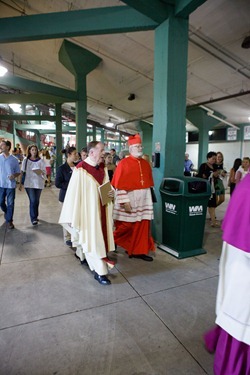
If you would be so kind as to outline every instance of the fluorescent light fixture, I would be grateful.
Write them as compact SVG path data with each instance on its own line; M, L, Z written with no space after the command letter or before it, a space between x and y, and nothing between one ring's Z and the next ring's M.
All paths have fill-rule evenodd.
M108 122L106 124L107 127L113 127L114 125L114 124L111 120L111 118L109 118Z
M9 104L9 106L14 112L21 113L22 111L21 105L20 104L12 103L13 104Z
M1 65L0 66L0 77L3 77L8 71L8 69Z

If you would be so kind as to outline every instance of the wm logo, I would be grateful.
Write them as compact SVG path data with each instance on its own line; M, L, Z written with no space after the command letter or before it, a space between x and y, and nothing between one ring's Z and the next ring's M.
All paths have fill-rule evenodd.
M166 212L174 214L177 214L176 207L176 205L171 203L167 203L166 201L165 206L165 208Z
M203 206L201 205L197 206L199 205L195 206L189 206L189 216L191 216L202 215L203 213Z

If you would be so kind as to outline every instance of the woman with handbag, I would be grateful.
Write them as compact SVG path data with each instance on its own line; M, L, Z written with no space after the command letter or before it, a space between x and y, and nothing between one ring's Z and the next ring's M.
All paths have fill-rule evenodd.
M44 180L46 176L46 169L44 161L38 156L39 152L37 146L34 144L28 146L26 154L28 156L23 160L21 170L21 183L19 189L21 191L23 186L24 186L30 202L29 210L31 222L34 226L38 224L38 212L40 200L41 193L44 186Z

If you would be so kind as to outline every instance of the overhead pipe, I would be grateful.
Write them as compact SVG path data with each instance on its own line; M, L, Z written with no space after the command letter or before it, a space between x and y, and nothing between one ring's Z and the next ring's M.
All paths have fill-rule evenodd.
M230 99L250 94L250 90L242 92L239 93L226 96L214 99L201 102L188 106L188 108L192 108L203 105L213 103Z

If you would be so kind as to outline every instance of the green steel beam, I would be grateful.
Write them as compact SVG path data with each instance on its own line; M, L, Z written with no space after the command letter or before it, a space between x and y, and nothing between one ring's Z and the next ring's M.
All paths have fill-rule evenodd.
M60 97L66 99L66 101L76 101L78 98L77 92L70 90L64 89L46 84L34 81L19 77L11 76L7 76L3 77L0 77L0 85L23 90L30 92L37 92L41 94L46 94ZM0 24L1 26L1 21Z
M148 30L153 30L159 25L151 19L143 15L139 12L127 6L118 6L116 7L107 7L92 9L72 11L58 12L43 14L30 15L23 17L15 17L1 18L0 27L0 43L5 43L40 40L60 38L66 38L79 36L108 34L132 32Z
M193 12L200 6L205 2L208 0L176 0L175 11L175 16L184 18L188 18L191 13Z
M0 120L21 121L27 121L25 120L32 121L51 121L51 122L55 121L56 117L57 116L43 115L24 115L19 114L15 115L0 115Z
M16 123L15 125L19 130L28 131L32 131L39 130L39 132L50 130L55 132L56 128L56 126L54 123L49 125L47 124L28 124L30 123L20 124Z
M52 134L56 135L57 131L56 133L56 129L54 130L42 130L38 132L41 134ZM73 129L74 130L70 129L63 129L62 131L62 135L65 134L71 134L71 135L73 134L74 134L74 136L76 131ZM32 132L32 129L31 130Z
M34 131L39 131L40 134L55 134L56 132L56 127L55 125L51 126L52 125L32 124L17 124L16 122L15 127L15 128L24 131L31 131L36 132ZM62 128L62 133L68 133L72 131L76 131L76 127L64 126Z
M150 18L154 21L160 24L161 23L167 19L172 12L174 8L174 7L159 0L135 0L137 1L131 0L122 0L123 3L125 3L146 16Z
M64 97L59 97L51 95L35 94L0 94L0 103L3 104L17 103L18 104L45 104L54 103L54 104L58 103L62 103L69 102L69 100Z
M78 79L86 79L86 75L97 67L102 60L101 58L89 51L75 44L70 42L71 41L64 40L59 51L59 60L65 67L68 70Z

